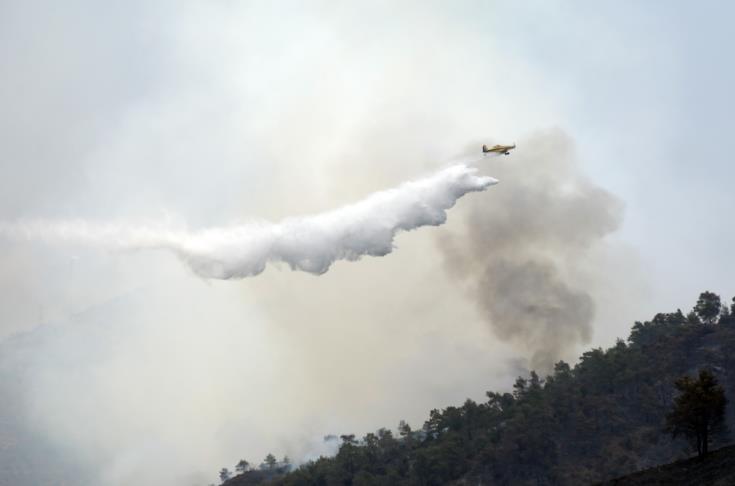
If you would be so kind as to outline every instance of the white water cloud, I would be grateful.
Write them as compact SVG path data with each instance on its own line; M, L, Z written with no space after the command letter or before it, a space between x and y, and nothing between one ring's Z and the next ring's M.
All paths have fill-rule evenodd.
M278 223L258 222L194 231L167 228L163 226L144 226L76 221L45 221L41 220L0 224L0 233L9 237L93 245L113 249L133 250L162 249L173 252L198 275L205 278L232 279L254 276L264 272L267 262L286 262L292 269L317 274L325 273L336 260L356 261L363 256L385 256L393 251L395 234L400 231L408 231L424 226L437 226L446 222L448 210L465 194L484 190L498 181L490 177L476 175L477 169L459 163L422 179L407 182L393 189L376 192L359 202L313 216L286 219Z

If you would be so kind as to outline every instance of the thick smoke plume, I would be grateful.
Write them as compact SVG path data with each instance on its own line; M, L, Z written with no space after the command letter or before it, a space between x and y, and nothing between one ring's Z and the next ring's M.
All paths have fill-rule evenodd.
M617 228L621 220L621 204L616 198L584 177L575 159L572 143L563 133L553 132L533 137L521 144L512 157L491 160L493 170L505 183L494 190L492 201L472 205L465 233L444 233L440 241L448 271L468 284L469 291L498 338L517 344L530 354L532 367L547 371L557 359L567 357L574 347L590 340L595 308L593 299L587 288L590 280L604 278L603 271L590 262L592 252L603 243L603 238Z
M429 177L405 183L396 188L375 193L357 203L317 215L287 219L279 223L261 222L194 232L147 226L130 226L115 224L95 224L82 221L36 221L16 223L0 223L0 233L18 238L58 240L124 250L161 249L173 252L198 275L205 278L229 279L253 276L263 272L268 262L285 262L293 269L321 275L337 260L357 260L366 255L383 257L394 249L393 241L397 232L410 230L429 225L442 225L447 219L446 211L461 197L469 192L482 191L498 181L490 177L476 175L477 169L460 164L446 168Z

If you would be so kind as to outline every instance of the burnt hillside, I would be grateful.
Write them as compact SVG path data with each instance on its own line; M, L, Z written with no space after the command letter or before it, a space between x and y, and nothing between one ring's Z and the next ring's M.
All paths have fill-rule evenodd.
M680 460L670 464L659 466L618 478L605 483L601 486L685 486L695 485L706 486L727 486L735 484L735 446L727 446L713 452L703 459L693 458Z

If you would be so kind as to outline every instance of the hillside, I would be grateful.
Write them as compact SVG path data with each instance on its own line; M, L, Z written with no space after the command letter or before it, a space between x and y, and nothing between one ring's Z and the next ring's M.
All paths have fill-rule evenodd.
M33 400L28 396L33 388L31 377L41 372L45 374L58 368L75 369L97 364L105 359L105 351L115 344L125 332L130 332L131 326L126 318L131 313L121 311L132 307L131 303L137 298L135 293L114 299L70 317L67 321L50 323L11 337L0 343L0 396L3 406L0 412L0 486L74 486L96 484L91 474L92 468L73 452L57 441L50 440L45 430L34 426L34 420L28 415ZM76 343L95 343L95 346L87 345L81 346Z
M658 485L665 486L688 486L696 484L702 486L726 486L735 484L735 446L728 446L715 451L702 460L695 458L685 459L669 464L648 469L609 481L600 486L654 486Z
M584 353L575 366L559 361L552 373L543 379L533 372L527 377L518 378L511 392L487 392L487 401L478 403L468 399L463 405L432 410L424 424L415 430L401 422L397 437L390 429L382 429L358 439L351 435L341 435L342 443L336 456L308 463L290 473L265 480L260 471L246 472L226 482L226 486L239 486L268 483L287 485L325 484L379 485L398 484L412 485L469 484L560 485L591 484L690 456L689 444L664 434L664 420L676 394L673 384L676 378L708 367L714 372L729 397L735 397L735 321L728 306L721 306L717 296L716 302L685 315L680 311L657 314L651 321L635 323L627 341L619 341L610 349L593 349ZM735 426L733 407L727 407L727 421L731 429ZM720 438L713 447L725 444L727 438Z

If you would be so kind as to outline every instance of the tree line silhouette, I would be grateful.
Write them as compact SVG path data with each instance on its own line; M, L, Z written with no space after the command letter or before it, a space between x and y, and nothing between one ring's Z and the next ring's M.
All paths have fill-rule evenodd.
M294 468L277 466L266 460L261 466L238 468L236 477L220 477L227 486L266 484L287 485L439 485L457 481L475 484L552 485L590 484L682 458L694 451L701 456L727 441L727 426L735 421L724 395L735 392L735 297L730 305L723 305L718 294L703 292L691 312L658 313L649 321L635 323L628 338L607 349L596 348L583 353L574 367L561 360L544 379L535 372L516 380L511 392L486 392L487 400L479 403L468 399L461 405L431 410L425 424L414 430L405 420L400 422L396 433L384 427L357 440L353 434L342 435L340 448L334 457L322 457Z

